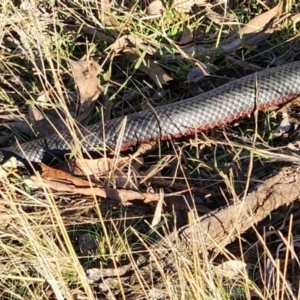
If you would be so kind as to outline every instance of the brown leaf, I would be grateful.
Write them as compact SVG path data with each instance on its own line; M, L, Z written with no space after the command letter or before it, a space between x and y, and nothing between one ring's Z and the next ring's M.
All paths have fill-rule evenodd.
M55 180L65 180L73 183L75 186L80 187L88 187L90 186L90 182L87 181L74 176L68 173L58 169L52 168L44 164L41 164L42 172L42 178L45 178Z
M100 3L101 7L100 8L102 20L101 20L106 26L117 27L118 25L118 23L113 19L115 18L111 17L113 14L111 11L111 0L101 0ZM110 33L115 37L117 37L119 33L115 30L110 30Z
M69 172L71 171L73 175L77 175L81 176L83 175L87 176L98 175L98 176L106 172L115 168L115 167L119 167L125 164L130 158L126 157L124 158L113 159L111 158L87 159L79 158L81 159L75 159L69 162L63 162L63 163L59 165L59 169L65 171L65 172Z
M114 170L113 177L116 186L119 187L129 189L137 189L137 186L135 182L135 176L129 176L120 170L130 161L130 169L138 172L143 164L143 159L138 157L131 156L131 157L118 158L111 159L113 158L87 159L75 159L69 162L64 162L58 165L59 170L69 173L73 175L82 176L82 175L87 176L100 176L109 171Z
M278 5L269 11L259 16L251 21L246 25L242 28L240 32L234 34L225 40L217 47L210 47L199 45L186 46L182 49L185 54L208 55L218 55L223 52L228 53L234 52L242 46L252 46L257 44L265 40L275 31L279 24L283 22L288 16L288 14L284 15L278 19L275 18L276 15L280 15L280 6Z
M294 141L290 143L287 145L287 147L288 149L294 152L299 153L300 149L300 141ZM0 177L1 179L1 175Z
M118 53L122 51L126 52L128 51L133 52L132 49L138 49L150 55L152 55L156 54L157 50L157 49L149 45L149 42L139 37L138 37L131 35L126 35L117 39L111 46L111 50L115 52L116 53ZM161 46L157 43L155 46L156 46L157 48Z
M259 15L251 20L242 28L240 33L243 35L248 34L255 32L256 32L262 29L279 13L281 6L282 5L277 5L272 9L266 12Z
M172 77L169 76L163 68L159 66L157 62L154 61L151 57L147 56L146 55L143 61L145 62L140 64L139 65L138 69L149 76L150 78L160 86L167 83L167 82L172 80ZM128 51L125 55L128 61L133 62L134 62L140 58L140 56L134 53L130 53Z
M273 133L275 137L279 137L283 136L290 131L293 125L292 124L288 113L286 112L282 112L282 119L279 126L276 129L274 133Z
M174 0L173 3L172 7L178 12L181 13L189 13L191 9L194 5L201 6L205 6L207 2L206 0Z
M133 157L137 159L138 159L138 156L140 156L146 154L151 151L152 151L157 148L157 141L150 141L149 143L145 143L140 145L137 150L132 156ZM141 158L139 158L139 159L143 159Z
M149 5L147 9L147 13L150 15L158 15L163 13L164 9L163 3L159 0L155 0L153 1L149 4Z
M244 273L245 273L246 267L246 263L242 261L236 260L232 260L224 262L217 266L215 268L216 273L220 275L220 276L231 277L229 278L235 277Z
M233 27L234 26L229 23L235 23L235 16L233 15L228 14L224 15L225 14L220 14L212 10L212 8L215 6L209 3L205 6L206 14L207 18L209 19L216 24L221 25L225 22L227 22L228 26L230 26L232 29Z
M90 119L91 113L95 106L95 102L98 98L101 92L100 87L100 83L97 76L102 70L98 63L92 59L88 62L82 60L76 61L71 60L67 59L70 64L75 83L79 92L80 101L81 105L79 113L77 119L81 124L86 125Z
M4 204L0 204L0 224L2 229L10 224L12 224L13 219L13 215L9 213L9 210Z
M266 25L277 15L280 10L280 5L277 5L277 6L270 10L266 12L259 15L253 19L249 21L246 25L241 28L240 32L234 34L222 42L222 46L225 47L225 45L232 45L236 44L240 46L243 38L249 41L250 37L253 37L253 34L258 33L265 28Z
M182 36L179 42L179 44L183 45L186 44L190 43L193 39L193 34L191 30L185 25L183 27L183 31Z
M110 188L91 187L91 188L76 187L73 185L60 182L54 181L39 177L33 175L30 177L36 187L49 188L59 191L69 192L92 196L98 196L104 198L109 198L115 200L122 201L123 204L128 204L127 201L139 200L143 200L147 197L147 193L143 194L138 192L127 190L118 190Z
M152 222L151 223L152 226L155 226L159 224L160 221L161 223L163 209L164 199L164 197L162 193L161 193L159 198L156 204L155 211Z
M0 179L8 177L11 172L11 170L13 170L17 168L17 161L15 157L11 157L10 159L5 162L5 163L0 166Z

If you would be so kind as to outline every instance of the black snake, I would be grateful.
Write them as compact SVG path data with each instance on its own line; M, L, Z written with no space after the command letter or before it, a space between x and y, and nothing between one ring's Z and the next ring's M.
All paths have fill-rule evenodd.
M206 130L232 121L247 115L256 109L261 110L270 106L282 104L292 100L300 95L300 61L261 71L231 82L203 94L182 101L152 109L142 111L108 121L104 124L100 122L82 129L78 135L86 151L92 151L96 146L114 148L119 145L121 150L127 149L131 146L161 139L162 140L190 135L196 132ZM25 164L29 161L34 162L48 162L55 156L61 157L72 148L73 137L68 131L30 141L23 144L0 149L0 164L14 155L20 165Z

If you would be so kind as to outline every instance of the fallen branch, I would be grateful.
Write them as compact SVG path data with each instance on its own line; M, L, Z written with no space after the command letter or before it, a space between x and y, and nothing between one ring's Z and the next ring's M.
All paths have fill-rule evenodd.
M195 244L200 254L202 249L215 251L219 251L234 240L243 233L269 215L272 211L285 204L291 203L300 197L299 174L299 166L294 166L289 168L285 168L258 186L256 190L247 195L243 200L230 206L205 215L197 220L194 224L183 227L174 233L167 236L154 245L149 250L149 258L142 256L135 262L118 268L106 269L91 269L87 270L87 275L89 282L94 283L102 281L101 286L104 290L108 283L111 288L113 283L119 284L119 280L128 281L133 275L136 269L140 276L149 276L153 270L153 261L163 270L167 269L168 271L176 269L172 253L179 252L182 247L188 250L192 248Z

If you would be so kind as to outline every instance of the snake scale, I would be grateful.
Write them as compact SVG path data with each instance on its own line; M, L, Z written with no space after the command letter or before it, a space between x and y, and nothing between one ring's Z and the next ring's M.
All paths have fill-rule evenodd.
M171 104L130 114L126 116L113 119L104 123L100 122L82 129L77 134L85 151L91 151L98 147L108 147L114 149L119 145L121 150L125 150L135 145L157 140L163 140L185 136L226 124L245 116L257 109L261 110L274 105L279 105L292 100L300 95L300 61L297 61L258 72L228 83L212 90L191 98ZM73 141L72 133L67 132L44 137L18 145L0 149L0 163L4 162L12 156L16 157L19 165L23 165L29 162L50 162L54 156L62 158L64 154L71 152Z

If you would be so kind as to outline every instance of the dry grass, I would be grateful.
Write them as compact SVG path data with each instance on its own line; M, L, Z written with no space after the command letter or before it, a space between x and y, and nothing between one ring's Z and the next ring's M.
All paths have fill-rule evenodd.
M56 192L46 188L36 189L28 184L26 172L13 171L10 175L0 180L0 266L0 299L299 299L297 260L294 256L297 249L298 205L280 210L262 224L237 239L235 243L217 253L209 253L203 244L203 256L199 257L195 248L192 256L174 249L175 263L180 271L175 274L168 274L154 262L153 278L144 278L135 270L138 282L111 286L105 291L96 284L88 284L84 270L93 267L116 267L135 260L137 254L146 249L159 235L163 236L174 227L195 220L198 212L182 210L175 212L170 209L165 211L158 225L152 227L154 208L139 202L130 207L124 207L117 202L70 193ZM147 53L160 42L166 45L160 52L178 47L174 41L180 39L185 25L192 31L198 31L205 43L216 45L231 34L234 29L229 22L241 26L267 9L262 1L248 1L231 5L235 20L217 25L201 9L189 15L178 14L165 0L166 11L163 19L144 20L147 1L111 1L116 8L109 11L103 1L20 1L3 0L0 4L0 69L0 119L5 128L11 118L22 120L30 105L36 105L38 96L46 92L50 102L40 104L56 110L74 136L74 141L80 142L73 129L75 123L69 109L70 104L76 100L74 84L66 57L76 60L86 55L103 65L104 71L100 77L104 90L102 97L104 107L111 109L114 104L113 116L124 115L142 107L140 100L154 106L161 103L186 97L190 91L185 82L187 73L194 66L191 59L169 61L162 55L155 59L175 82L161 88L153 73L145 74L140 66L146 64ZM178 142L159 145L159 149L145 157L144 166L150 171L148 177L158 176L158 181L178 184L188 190L184 197L198 200L204 196L199 192L193 192L192 188L204 189L212 194L210 206L214 208L239 200L265 177L288 161L298 161L289 155L282 138L276 148L269 142L278 122L277 116L269 112L240 122L240 130L245 135L256 135L256 144L236 140L231 134L234 128L217 130L212 133ZM249 62L266 67L273 57L287 61L297 56L297 21L288 19L268 40L247 49L238 50L231 56L240 61L244 58ZM115 54L110 47L113 42L126 34L143 38L147 47L137 49L138 58L131 61L122 52ZM236 265L245 262L252 270L225 276L216 270L216 265L229 259ZM205 55L203 59L213 70L233 68L225 53L215 58ZM17 135L20 141L34 137L33 131L19 135L19 127L15 127L11 141ZM113 170L107 177L99 179L102 184L116 185L116 174ZM285 10L296 16L300 9L299 4L285 2ZM204 82L203 88L207 90L220 83L217 77L215 82ZM102 112L98 105L91 122L101 119ZM129 165L136 178L142 175ZM151 187L163 195L159 185ZM15 126L25 127L24 122L17 122ZM173 192L173 188L165 188L164 193ZM147 189L147 183L142 183L140 189ZM11 131L2 131L9 136ZM127 168L123 172L127 177Z

